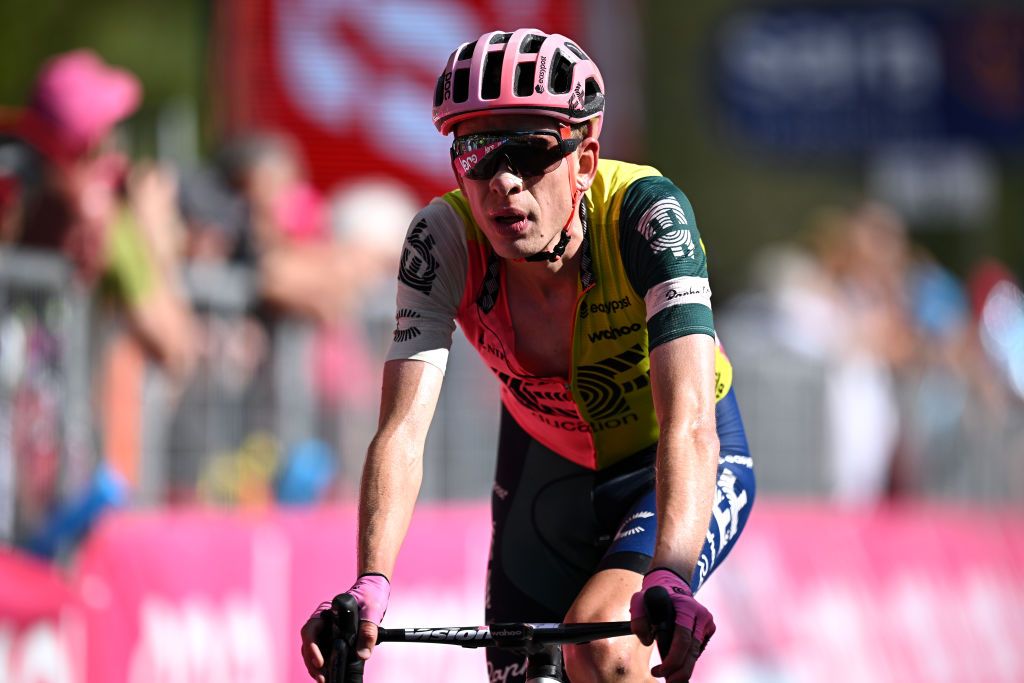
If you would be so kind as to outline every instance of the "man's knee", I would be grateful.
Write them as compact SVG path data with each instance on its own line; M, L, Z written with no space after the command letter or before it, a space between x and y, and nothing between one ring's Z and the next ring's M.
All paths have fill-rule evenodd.
M563 649L566 671L573 683L621 683L650 680L647 674L648 650L633 635L575 645L565 645Z

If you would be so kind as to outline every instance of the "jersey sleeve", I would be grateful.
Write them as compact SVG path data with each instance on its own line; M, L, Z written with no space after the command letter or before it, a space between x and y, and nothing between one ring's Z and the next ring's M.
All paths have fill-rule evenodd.
M393 338L386 360L413 359L428 362L444 372L455 326L455 319L465 286L467 259L465 229L460 219L445 202L435 199L414 218L406 236L399 267L396 320Z
M640 179L627 187L621 209L619 238L624 268L632 286L645 302L650 349L679 337L697 333L715 336L705 252L699 234L691 205L684 194L667 178L659 176Z

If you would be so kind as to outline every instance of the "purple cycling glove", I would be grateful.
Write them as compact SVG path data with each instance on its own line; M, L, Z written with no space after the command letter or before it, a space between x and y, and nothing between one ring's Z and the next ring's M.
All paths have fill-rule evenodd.
M693 634L693 640L699 643L701 651L705 647L716 629L711 613L693 597L692 592L687 583L673 571L662 567L651 571L644 577L641 590L632 596L630 604L631 619L643 619L647 617L643 599L644 593L653 586L662 586L667 592L675 609L675 623Z

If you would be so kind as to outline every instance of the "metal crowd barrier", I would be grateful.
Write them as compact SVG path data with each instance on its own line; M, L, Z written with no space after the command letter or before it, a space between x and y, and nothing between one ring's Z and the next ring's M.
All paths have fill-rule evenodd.
M899 438L895 446L897 492L913 497L1004 503L1024 503L1024 405L1012 398L1000 410L991 411L973 388L941 365L923 363L912 371L893 375L894 418L899 422ZM798 352L772 337L773 322L767 309L749 301L717 312L715 322L734 367L734 384L755 461L759 493L816 498L835 497L837 484L829 459L829 419L826 394L829 374L833 369L828 358L817 359ZM984 381L1000 382L995 374Z
M335 464L335 497L354 496L365 451L376 425L381 369L393 320L393 295L380 295L353 325L368 350L359 369L369 380L357 396L339 404L326 402L319 389L325 369L314 365L321 331L300 320L268 314L261 306L255 273L240 267L189 266L183 278L203 330L204 361L188 385L176 392L156 368L150 368L141 392L139 474L134 497L144 504L195 498L234 503L269 497L267 491L246 492L247 481L266 486L296 451L315 443ZM10 540L42 514L49 503L81 487L96 463L101 439L90 398L105 322L60 256L5 248L0 251L0 540ZM726 346L735 367L734 381L756 462L760 493L828 497L832 488L825 454L828 435L824 399L827 368L784 348L757 331L757 320L725 314L719 320ZM498 384L457 331L438 409L427 441L422 498L429 499L481 498L488 495L492 481L499 414ZM978 430L962 419L919 440L916 492L927 496L996 501L1024 499L1024 411L1015 404L1000 430ZM927 387L921 384L903 392L928 397Z
M335 406L324 400L317 390L320 368L313 363L323 332L313 325L294 318L266 315L261 309L254 273L243 268L190 266L184 276L193 307L205 327L210 354L174 410L157 415L147 429L164 435L151 441L167 444L156 453L171 487L202 485L203 469L211 458L273 438L279 458L287 457L297 448L317 442L335 454L340 471L336 496L355 495L365 452L376 426L383 359L393 326L393 292L377 297L352 326L365 342L364 375L371 378L364 394ZM425 499L478 498L488 494L492 479L499 408L496 382L458 333L433 425L427 443L421 496ZM262 325L270 353L243 378L231 375L231 362L223 352L229 336L238 333L240 325ZM154 498L167 497L167 489Z
M367 338L366 376L374 378L365 393L341 406L326 406L316 391L316 369L309 360L317 342L317 328L300 320L267 314L261 307L254 272L237 266L188 266L183 278L203 332L204 359L186 387L174 388L156 366L147 367L144 381L129 390L137 391L139 446L135 501L146 505L202 497L213 501L241 502L238 490L224 491L262 466L265 484L271 485L274 471L294 448L314 441L329 450L338 463L336 496L354 495L366 447L376 426L380 372L393 321L393 297L383 299L353 326ZM99 410L93 405L103 352L117 318L104 315L61 256L52 253L0 248L0 542L14 542L32 530L58 502L84 489L103 449ZM481 498L490 492L498 417L497 385L458 334L427 448L422 496L426 499ZM237 357L253 339L267 351L248 368Z
M89 348L91 303L88 293L73 279L73 274L63 259L46 252L0 248L0 541L10 541L41 520L56 501L83 487L95 463L89 381Z

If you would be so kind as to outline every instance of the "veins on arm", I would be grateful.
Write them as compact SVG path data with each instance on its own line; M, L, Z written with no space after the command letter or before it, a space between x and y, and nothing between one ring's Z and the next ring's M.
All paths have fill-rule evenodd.
M661 432L657 460L658 530L654 566L668 566L687 578L691 576L705 539L713 508L719 446L715 423L714 376L714 339L707 335L694 334L665 343L651 352L651 373L652 389Z
M377 432L369 448L360 489L358 567L360 573L372 571L391 577L398 552L406 533L422 478L422 456L426 435L437 401L443 376L439 369L425 362L414 360L394 360L385 364L380 419Z

